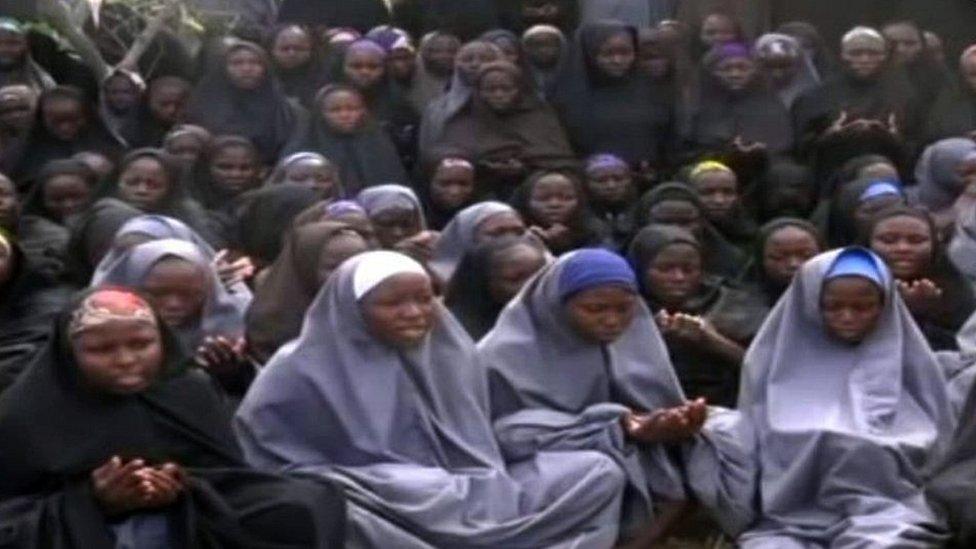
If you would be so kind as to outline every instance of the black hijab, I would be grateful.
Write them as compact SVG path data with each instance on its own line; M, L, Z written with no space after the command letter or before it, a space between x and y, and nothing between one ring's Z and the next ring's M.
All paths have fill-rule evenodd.
M247 192L237 199L235 210L235 241L240 250L248 256L264 265L272 263L281 251L282 242L296 217L321 199L319 193L305 186L285 183L262 188Z
M771 280L767 277L764 267L764 260L766 243L775 232L786 227L791 227L799 229L811 235L819 245L821 251L825 248L817 226L806 220L793 217L781 217L772 220L760 227L750 263L742 278L742 282L755 292L758 297L762 298L766 305L772 308L786 290L789 285L782 285Z
M741 273L747 260L745 254L730 242L713 226L706 220L703 206L696 192L683 183L670 182L660 185L644 194L638 202L636 217L636 226L641 227L660 222L651 218L651 210L658 204L665 201L679 201L689 203L698 210L701 227L700 234L696 235L703 250L704 268L706 272L723 278L734 279Z
M312 42L312 50L310 59L301 66L289 69L274 65L273 69L278 80L281 84L283 92L289 97L295 99L303 105L310 105L316 93L329 79L328 66L316 41L312 30L304 25L293 23L284 23L276 26L272 32L267 43L269 51L273 50L279 35L285 31L296 28L305 32Z
M167 194L156 204L142 213L165 215L182 221L194 230L209 243L216 248L221 248L225 240L212 219L198 202L190 197L184 187L184 179L182 169L173 157L161 149L144 148L134 150L127 154L118 166L118 173L122 174L130 164L142 158L152 158L162 166L167 175L169 186ZM119 198L118 178L106 181L95 195L101 198Z
M32 180L43 165L52 160L68 158L79 152L88 151L95 151L112 158L120 151L121 146L106 128L99 117L91 110L89 100L81 90L68 86L59 86L43 92L38 101L35 120L21 159L12 175L18 183ZM71 100L81 105L86 121L79 135L73 141L64 141L51 134L45 122L43 113L45 104L57 100Z
M99 184L97 174L81 161L69 157L69 159L55 160L49 162L43 166L30 186L31 190L25 201L23 211L24 215L34 215L64 226L66 219L58 219L45 207L44 200L45 187L55 177L63 175L72 175L83 179L93 197Z
M564 176L571 181L576 189L578 200L577 210L570 220L568 227L572 235L570 243L564 247L554 247L547 243L551 252L557 256L569 251L585 247L600 247L611 249L615 248L608 228L593 216L587 205L585 191L579 178L573 173L562 171L540 171L533 174L514 191L509 202L522 216L528 226L543 226L542 222L533 214L530 204L531 196L536 184L548 175L559 174Z
M308 151L319 153L335 163L339 170L344 190L349 197L355 196L363 188L386 183L394 183L403 184L409 181L401 162L396 148L384 131L372 121L368 121L364 127L351 134L339 133L331 129L321 114L321 106L328 96L339 91L347 91L359 94L355 89L344 85L330 85L320 91L316 98L315 114L307 132L286 150L286 154Z
M570 138L580 156L612 152L634 166L643 161L658 165L664 156L671 132L672 115L667 96L656 94L653 84L637 67L638 38L634 28L619 23L602 22L583 25L577 31L569 61L559 78L551 100L561 117ZM635 54L635 62L629 73L621 78L609 78L598 69L595 59L600 46L612 37L620 34L626 34L631 38Z
M71 235L67 249L67 255L65 259L65 276L72 284L83 287L88 285L95 268L105 254L109 251L118 229L128 221L143 214L140 210L115 198L103 198L94 203L86 212L71 221L70 225Z
M192 92L187 109L186 121L202 126L215 134L230 134L243 136L251 140L258 149L265 164L274 164L285 145L291 138L304 117L297 105L290 103L280 83L272 73L272 67L267 54L259 45L239 40L228 47L218 63L214 64ZM228 77L226 63L231 54L241 50L249 50L264 60L267 75L256 90L243 90L234 85Z
M50 336L51 322L67 301L70 295L69 291L43 272L39 270L28 260L20 246L13 237L0 230L0 239L9 245L13 268L9 279L0 288L0 395L4 392L27 366L33 356L47 341Z

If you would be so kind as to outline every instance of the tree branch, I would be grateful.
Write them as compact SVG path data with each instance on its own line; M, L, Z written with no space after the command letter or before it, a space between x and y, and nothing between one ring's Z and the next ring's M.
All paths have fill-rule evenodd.
M139 60L149 47L157 35L162 29L169 17L177 12L177 4L172 1L168 1L164 5L148 22L141 33L136 38L121 61L116 66L137 72Z
M74 24L67 7L59 0L37 0L36 7L40 16L46 19L51 26L61 34L76 51L82 59L93 71L99 82L103 81L110 73L110 68L93 42L82 30L80 26Z

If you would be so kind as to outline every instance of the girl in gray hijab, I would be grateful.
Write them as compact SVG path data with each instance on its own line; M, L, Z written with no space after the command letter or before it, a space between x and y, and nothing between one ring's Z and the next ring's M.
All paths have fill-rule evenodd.
M493 238L508 236L520 236L527 230L520 214L507 204L494 201L485 201L468 207L458 213L447 225L442 232L434 249L433 257L428 266L433 273L445 284L450 281L457 267L464 255L477 244Z
M473 343L450 313L434 298L431 280L420 264L396 252L380 251L364 253L345 262L330 278L309 309L300 337L282 348L259 375L236 415L235 427L247 461L258 468L331 478L344 486L350 499L348 547L451 548L613 547L616 537L623 474L609 459L594 452L561 452L509 457L498 449L488 415L487 382L477 360Z
M233 340L240 338L244 332L244 316L249 300L243 301L233 296L225 289L205 252L192 242L169 238L140 244L127 250L112 264L93 277L91 286L116 285L143 290L160 311L162 317L174 331L187 352L194 352L205 338L220 336Z
M819 255L806 263L763 326L746 355L738 409L750 418L757 435L759 490L756 502L759 518L739 540L741 548L822 548L885 547L914 548L941 547L944 540L943 524L923 498L921 472L954 427L945 381L935 358L901 298L893 278L882 260L864 248L846 248Z
M704 400L688 401L683 394L652 315L638 295L636 277L627 262L611 252L589 248L566 254L537 274L504 310L493 328L478 344L479 359L489 371L491 406L497 436L506 455L528 455L533 452L566 449L596 449L613 458L628 475L628 488L624 505L624 537L639 536L664 504L678 504L693 496L714 513L726 531L735 534L751 521L749 501L753 489L748 441L752 438L736 412L705 406ZM602 329L592 334L580 309L597 311ZM629 311L618 316L612 311Z

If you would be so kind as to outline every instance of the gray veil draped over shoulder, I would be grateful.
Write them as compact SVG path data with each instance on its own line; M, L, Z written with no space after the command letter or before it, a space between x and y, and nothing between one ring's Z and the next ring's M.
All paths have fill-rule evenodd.
M746 549L767 548L940 547L943 540L942 525L923 498L921 472L954 427L945 381L936 358L899 295L893 277L880 259L866 251L883 281L884 307L875 329L859 345L844 344L827 336L821 319L820 298L826 277L843 250L835 250L808 260L763 325L745 357L739 407L752 421L758 444L760 518L739 541Z
M556 547L610 547L616 541L624 476L613 462L596 452L541 453L520 461L506 463L495 440L489 418L485 374L476 361L474 343L447 310L437 302L434 328L419 345L406 349L393 348L375 338L365 322L356 295L356 273L360 265L394 252L369 252L350 259L333 273L309 309L300 337L279 350L256 379L235 417L235 427L248 462L261 469L327 477L343 485L351 502L349 547L496 547L519 548Z
M750 521L748 501L753 488L752 467L748 453L751 436L735 412L712 407L705 430L672 453L663 445L637 445L625 440L619 418L629 409L642 413L681 405L686 402L655 321L643 301L638 299L636 317L623 335L608 346L585 341L575 333L564 314L558 288L561 273L576 252L566 254L537 274L502 312L494 329L478 344L479 357L489 372L491 406L497 434L504 453L518 455L538 451L576 448L598 450L612 457L628 474L629 496L625 502L625 526L628 530L651 518L651 506L654 501L682 501L694 495L712 512L727 531L735 533Z

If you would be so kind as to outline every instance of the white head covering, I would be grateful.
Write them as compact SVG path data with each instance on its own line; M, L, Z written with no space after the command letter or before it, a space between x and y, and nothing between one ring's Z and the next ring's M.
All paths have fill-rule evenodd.
M361 300L367 293L386 280L396 275L403 274L419 274L427 276L426 272L420 264L411 258L399 253L388 251L374 251L359 255L353 275L353 292L357 301Z

